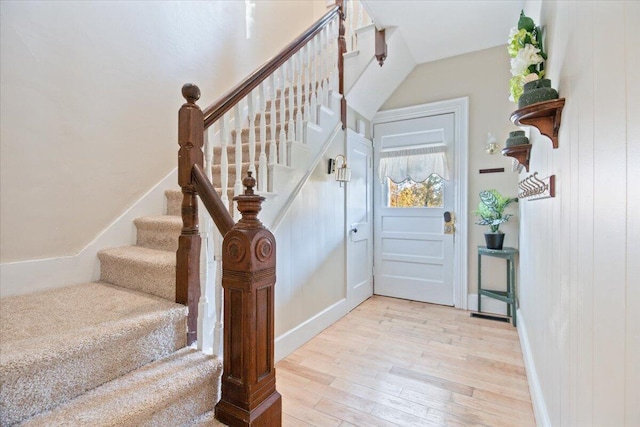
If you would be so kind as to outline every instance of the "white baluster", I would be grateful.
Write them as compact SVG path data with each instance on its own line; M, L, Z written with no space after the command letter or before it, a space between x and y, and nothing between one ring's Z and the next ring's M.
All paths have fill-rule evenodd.
M303 119L305 122L309 122L311 120L310 111L310 97L311 91L310 87L311 83L311 73L310 69L311 63L311 42L308 42L304 47L304 53L303 55L306 60L305 69L304 83L305 89L305 97L303 109L304 114Z
M337 84L336 80L337 72L338 50L337 41L337 26L338 22L335 18L329 25L330 29L329 52L329 89L334 92L337 91Z
M321 62L322 64L322 105L328 106L328 89L329 59L329 28L325 27L322 31L322 43L323 41L322 58Z
M234 188L234 197L243 194L242 178L242 133L241 108L242 100L234 106L234 117L235 139L235 174L236 176ZM236 221L240 219L240 212L236 209L234 203L233 216Z
M311 68L311 79L310 112L310 121L315 124L317 124L317 108L316 85L318 80L317 69L317 42L318 38L317 36L310 42L311 58L310 66Z
M215 356L222 357L223 353L223 309L222 274L222 244L223 238L216 228L213 232L213 250L215 266L215 286L214 290L215 312L215 324L213 330L213 336L212 351Z
M301 50L296 54L297 66L297 100L296 123L296 140L301 143L305 142L303 135L303 124L302 107L303 75L304 59L303 50ZM294 114L291 111L290 114Z
M287 123L287 136L288 146L295 138L294 111L295 105L294 82L296 73L295 60L295 55L287 62L288 66L288 78L289 76L288 85L288 113L289 119Z
M266 105L265 82L262 82L259 87L259 92L260 130L260 141L259 172L257 180L258 188L259 191L267 191L267 172L268 174L266 151L267 138L266 129Z
M210 323L208 318L209 308L209 304L207 296L207 285L210 277L209 270L209 262L211 254L209 250L210 236L212 225L212 221L210 217L207 213L202 203L199 198L198 207L198 212L200 227L200 234L203 245L203 249L200 253L200 291L201 295L198 304L197 335L197 348L201 351L208 349L211 345L210 334L208 333ZM210 134L214 131L212 126L204 132L204 171L210 181L211 179L211 167L213 155L213 138Z
M230 202L228 196L228 184L229 170L228 157L229 131L229 118L227 113L225 113L219 122L220 126L221 155L220 166L221 198L228 211L230 208Z
M352 51L356 49L354 41L354 21L353 17L354 5L354 0L347 0L347 14L346 16L348 21L348 39L347 37L349 47L349 51Z
M277 95L276 87L276 83L275 72L269 77L270 89L270 99L271 103L270 108L270 135L269 146L268 161L269 165L277 163L277 158L276 143L277 139L276 132L276 119L277 121L276 112L276 93Z
M286 124L285 115L286 108L285 89L286 86L285 81L285 69L286 63L280 67L279 72L279 76L280 78L278 88L280 92L279 113L280 111L280 128L278 144L278 164L285 165L287 164L286 157L286 143L285 122Z
M364 8L362 2L358 1L359 7L359 11L358 16L357 27L360 28L363 26L364 26L365 21L365 17L366 13ZM356 40L357 42L357 37Z
M249 133L249 171L251 171L253 177L257 177L255 166L255 153L256 147L255 124L254 91L252 91L247 95L248 111Z

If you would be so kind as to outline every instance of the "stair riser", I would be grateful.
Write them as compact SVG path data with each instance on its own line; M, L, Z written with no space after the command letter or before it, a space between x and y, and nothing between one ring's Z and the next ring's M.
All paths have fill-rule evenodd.
M143 225L137 225L137 240L136 245L152 249L174 252L178 249L178 239L181 233L181 225L172 229L161 229L146 227Z
M134 290L151 294L171 301L175 301L175 282L176 274L175 265L154 264L140 261L135 259L127 259L112 257L107 254L99 253L99 257L101 262L101 280L119 286Z

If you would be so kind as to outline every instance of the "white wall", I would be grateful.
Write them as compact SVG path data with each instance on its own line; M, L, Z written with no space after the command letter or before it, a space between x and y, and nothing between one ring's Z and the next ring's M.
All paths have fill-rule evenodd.
M466 96L469 96L469 146L468 150L469 166L468 206L470 210L475 210L479 202L478 194L481 190L495 188L505 195L515 196L517 192L517 175L511 172L511 159L498 154L488 155L484 150L487 132L492 132L502 147L509 131L516 129L508 119L515 106L508 101L509 59L505 46L493 48L429 63L418 65L382 107L381 111ZM485 246L483 234L487 228L475 225L477 218L469 213L468 227L469 235L460 237L467 239L469 248L468 269L469 294L477 291L477 245ZM504 287L505 267L503 260L484 257L483 262L483 283L493 282ZM500 227L506 233L505 246L518 247L517 232L518 219L516 218ZM505 173L479 174L479 169L499 168L505 167ZM510 208L514 214L517 208Z
M527 368L539 425L570 426L640 426L640 309L640 220L640 85L637 78L640 65L640 37L636 26L640 18L640 2L543 2L538 22L546 27L548 54L548 77L566 100L559 137L559 149L553 150L548 139L534 131L531 167L542 175L557 174L557 198L538 201L525 201L520 204L521 222L520 320L526 331L522 344L529 362Z
M317 5L309 1L255 1L253 35L251 40L245 39L245 2L231 0L202 2L67 2L2 1L0 17L1 92L0 149L0 263L76 254L126 209L176 166L177 110L184 101L180 94L182 83L191 82L199 84L203 93L200 105L206 106L278 51L314 21Z
M328 159L345 152L343 132L327 151L298 195L280 225L274 232L277 241L276 316L275 321L276 347L276 359L280 359L347 313L346 296L345 239L345 189L336 182L334 176L327 173Z

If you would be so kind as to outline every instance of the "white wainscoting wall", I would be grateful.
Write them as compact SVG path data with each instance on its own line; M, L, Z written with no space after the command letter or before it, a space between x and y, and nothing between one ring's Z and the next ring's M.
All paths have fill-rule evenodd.
M520 324L520 332L538 424L542 426L640 426L640 239L640 83L638 77L640 66L640 36L637 27L640 16L640 2L543 2L535 22L545 27L548 52L547 75L566 100L559 137L559 148L554 150L549 140L535 130L531 131L532 149L529 173L538 172L541 177L556 174L557 196L552 199L520 202ZM529 175L523 171L520 180Z

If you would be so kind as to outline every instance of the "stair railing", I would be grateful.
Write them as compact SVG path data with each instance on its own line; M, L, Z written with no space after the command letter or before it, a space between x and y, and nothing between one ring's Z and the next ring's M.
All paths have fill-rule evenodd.
M345 0L345 4L347 11L347 16L349 17L346 29L346 38L348 51L353 51L358 50L358 38L357 29L369 24L373 22L361 1L357 0Z
M202 350L206 327L198 319L198 312L208 313L207 283L215 280L215 300L219 303L224 288L224 339L220 340L222 312L220 303L216 304L213 348L217 355L223 342L223 362L222 397L216 408L216 418L229 425L281 425L281 399L275 388L274 335L275 238L256 218L264 199L253 190L266 193L274 190L270 172L276 165L290 166L291 145L294 141L305 144L306 123L317 123L319 106L329 104L331 91L339 94L343 129L346 124L346 101L344 97L343 55L346 51L344 0L336 0L336 4L319 20L278 54L210 106L202 111L196 103L200 97L200 88L191 84L184 85L181 92L186 101L179 110L179 129L178 180L183 193L182 212L183 226L179 241L176 266L176 302L188 305L187 344L197 342ZM229 199L230 155L234 160L233 199ZM198 196L211 216L199 219ZM248 139L248 162L243 162L243 140ZM205 256L201 257L202 235L205 240ZM200 232L199 223L205 224L205 232ZM208 225L213 219L218 231ZM217 153L221 163L213 165ZM280 118L278 122L276 103L279 107ZM259 136L256 140L256 120ZM217 191L211 181L219 185ZM229 212L234 212L236 223ZM242 130L248 122L248 131Z

